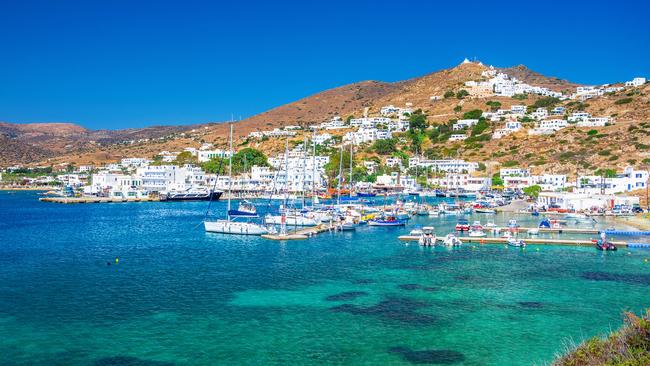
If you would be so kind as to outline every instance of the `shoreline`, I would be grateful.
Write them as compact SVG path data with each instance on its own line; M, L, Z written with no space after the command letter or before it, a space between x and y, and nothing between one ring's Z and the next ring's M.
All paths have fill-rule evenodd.
M46 187L48 186L42 187L13 187L9 186L9 187L4 186L0 186L0 191L47 191L55 189L59 187Z
M640 214L633 216L620 216L615 218L615 222L618 223L625 224L643 231L650 231L650 219L645 212L644 214Z

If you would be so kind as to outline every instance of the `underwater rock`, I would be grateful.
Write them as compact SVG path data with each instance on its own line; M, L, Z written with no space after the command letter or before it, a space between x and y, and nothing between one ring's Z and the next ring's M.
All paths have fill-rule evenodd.
M392 347L387 352L399 354L404 360L414 364L432 364L449 365L465 361L465 357L462 353L451 350L427 350L415 351L405 347Z
M352 300L358 297L368 295L368 293L363 291L350 291L328 296L324 299L327 301L343 301Z

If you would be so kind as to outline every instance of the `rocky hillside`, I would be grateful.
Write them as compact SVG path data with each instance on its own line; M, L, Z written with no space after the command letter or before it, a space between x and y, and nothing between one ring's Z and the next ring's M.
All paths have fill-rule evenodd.
M650 88L648 84L640 88L609 94L583 102L565 101L556 104L566 107L568 111L585 110L596 116L615 117L616 125L600 128L595 133L590 129L568 128L550 136L529 136L524 132L481 143L424 141L422 149L432 156L452 156L492 163L510 164L514 161L544 171L571 173L581 169L616 166L647 161L649 157ZM268 130L289 125L306 125L323 122L336 115L360 117L365 112L376 116L382 106L390 104L400 107L409 104L424 111L433 126L449 123L449 120L462 118L464 113L475 109L488 110L487 101L500 102L503 109L515 104L534 105L541 97L530 95L524 100L500 97L480 98L443 98L446 92L457 92L463 89L465 81L481 79L481 73L488 67L475 63L465 63L457 66L399 82L364 81L330 89L268 111L236 123L235 130L238 145L249 143L269 153L281 150L283 146L274 139L264 142L247 141L244 136L253 131ZM188 146L197 147L205 141L222 147L226 146L227 124L211 124L191 126L169 126L111 131L91 131L72 124L49 124L13 125L0 123L0 134L7 143L3 144L0 164L39 162L48 164L70 162L99 164L128 156L152 156L163 150L176 151ZM521 66L498 69L527 83L569 93L579 84L542 75ZM499 128L499 123L492 123L489 132ZM407 150L405 137L403 144L397 148Z

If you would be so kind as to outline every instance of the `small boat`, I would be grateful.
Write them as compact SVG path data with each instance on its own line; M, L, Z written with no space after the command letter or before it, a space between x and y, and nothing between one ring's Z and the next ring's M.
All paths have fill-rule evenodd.
M539 229L537 228L532 228L530 229L529 229L527 233L529 234L527 235L538 235L539 233Z
M261 225L249 222L238 222L233 219L229 220L204 221L205 231L208 232L229 234L248 235L260 235L267 234L268 230Z
M601 251L616 251L617 249L616 245L612 243L605 240L599 240L595 242L596 248Z
M446 246L451 247L460 246L462 243L462 241L455 236L456 235L449 233L451 234L447 234L443 240L443 244Z
M369 221L368 224L370 226L405 226L405 222L404 220L400 220L393 216L389 216L389 217L374 219Z
M416 228L412 230L409 233L410 236L419 236L423 235L424 232L423 231L421 228Z
M359 197L375 197L376 195L376 193L364 192L358 192L355 194Z
M481 230L477 230L471 229L468 234L468 236L473 237L485 237L486 235L486 233L485 232Z
M455 227L456 231L469 231L470 227L470 226L467 219L459 219Z
M510 219L508 223L508 230L513 232L517 232L519 228L519 225L515 219Z
M551 224L549 219L544 217L538 226L540 228L551 228Z
M521 239L519 239L511 237L512 238L508 238L507 242L508 246L518 247L522 248L526 247L526 246L525 242Z
M315 219L303 216L299 214L286 214L284 217L284 224L288 226L316 226L319 224ZM270 215L270 214L265 217L265 223L268 225L282 225L283 215Z
M240 202L236 210L229 210L228 213L231 217L257 217L257 211L255 206L250 202L246 200Z
M488 208L475 208L474 211L475 213L486 214L495 214L496 212L496 210Z
M483 230L483 226L481 224L479 220L477 220L473 222L471 228L469 229L474 230Z
M431 209L428 211L428 215L431 216L435 216L435 217L439 216L440 212L438 209Z
M420 230L421 232L418 242L421 246L434 246L436 243L437 239L433 227L426 226L428 227L424 227Z

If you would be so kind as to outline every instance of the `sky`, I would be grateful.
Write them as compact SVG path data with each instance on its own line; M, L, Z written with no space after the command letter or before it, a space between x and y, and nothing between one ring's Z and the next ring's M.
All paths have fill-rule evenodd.
M118 129L153 125L205 123L244 118L321 91L361 80L399 81L456 65L466 57L497 66L525 65L537 72L589 85L628 80L636 76L650 77L650 1L472 1L301 1L173 1L101 0L64 1L0 0L0 121L19 123L44 122L73 122L92 129Z

